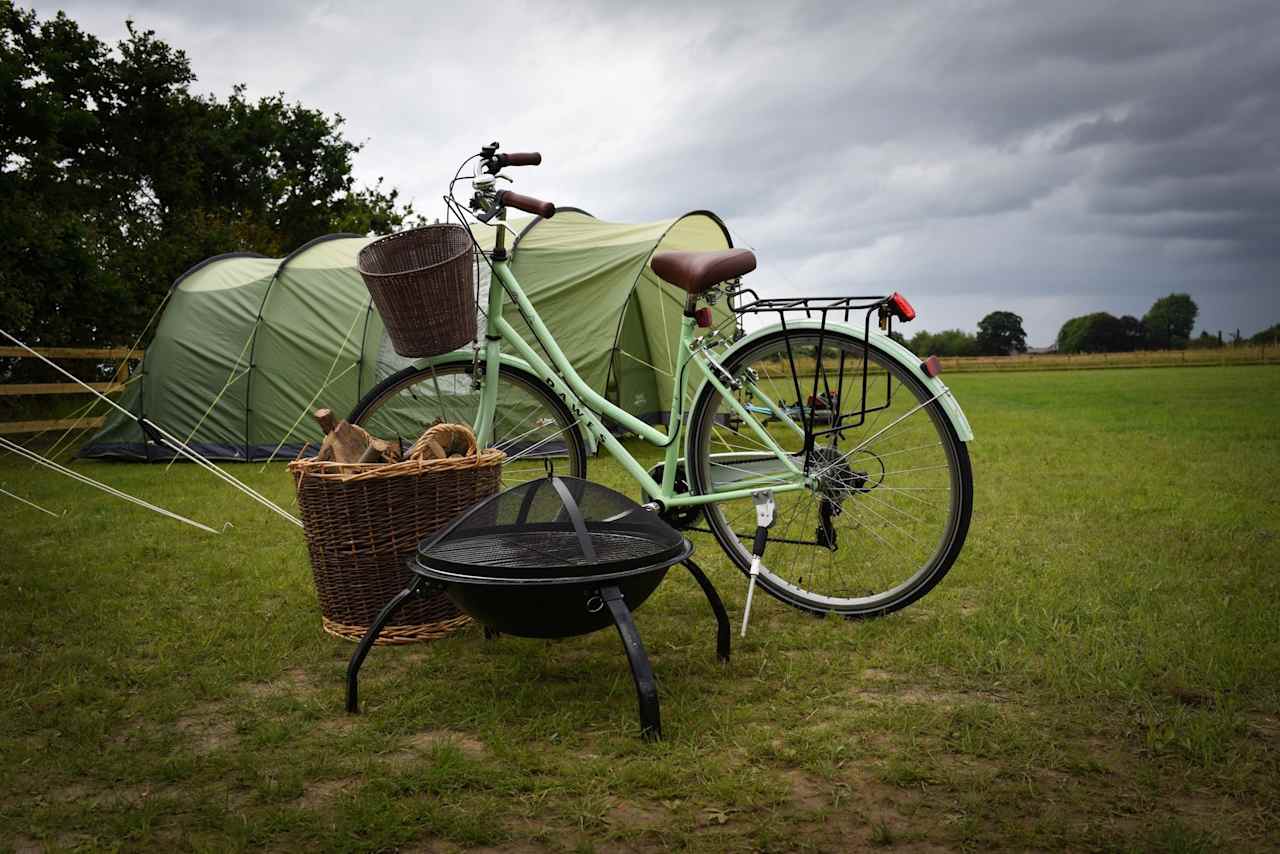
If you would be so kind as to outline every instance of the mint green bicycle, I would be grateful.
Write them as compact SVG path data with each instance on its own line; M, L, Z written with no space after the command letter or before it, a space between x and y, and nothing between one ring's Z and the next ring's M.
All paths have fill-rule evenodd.
M496 142L462 164L475 161L469 216L497 229L492 251L479 253L491 269L483 340L470 349L421 360L377 385L358 403L349 420L377 435L400 435L404 424L420 425L438 419L471 425L482 443L507 451L506 486L551 472L586 478L589 453L602 450L617 460L662 515L683 529L708 531L737 566L774 597L805 611L868 618L900 609L927 593L948 571L965 543L972 507L972 473L966 446L973 433L932 358L923 361L887 335L894 321L911 320L915 312L902 296L761 299L740 280L757 265L753 252L741 249L711 252L657 252L649 263L657 276L685 293L667 430L643 422L586 384L564 355L509 268L507 209L553 217L555 205L495 187L503 167L540 164L538 154L498 154ZM662 464L646 470L615 433L626 432L665 452ZM515 303L535 339L527 342L503 316L504 299ZM714 326L708 304L724 297L732 309L732 321ZM777 321L744 335L741 318L754 314ZM463 218L451 186L445 201Z

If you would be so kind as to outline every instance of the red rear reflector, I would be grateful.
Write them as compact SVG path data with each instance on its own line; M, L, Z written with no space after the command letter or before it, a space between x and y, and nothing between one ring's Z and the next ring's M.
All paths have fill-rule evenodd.
M906 322L913 320L916 316L916 312L908 300L899 293L895 292L890 296L890 302L891 308L896 317L901 321Z
M938 376L942 371L940 361L936 355L931 355L922 362L920 367L925 374L931 378Z
M703 307L695 310L695 317L698 328L709 328L712 324L712 312L710 307Z

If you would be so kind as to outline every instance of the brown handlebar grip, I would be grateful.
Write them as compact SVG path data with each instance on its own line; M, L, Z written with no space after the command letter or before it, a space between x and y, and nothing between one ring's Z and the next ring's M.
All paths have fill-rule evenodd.
M540 153L536 152L518 152L516 153L505 153L497 155L497 159L500 167L509 166L536 166L541 164L542 159Z
M497 192L497 202L501 205L518 209L541 217L545 219L553 217L557 209L553 203L520 194L507 190Z

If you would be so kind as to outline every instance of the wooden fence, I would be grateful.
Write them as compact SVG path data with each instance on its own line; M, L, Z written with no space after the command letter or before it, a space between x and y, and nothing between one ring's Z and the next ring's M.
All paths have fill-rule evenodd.
M1081 370L1115 368L1243 365L1248 364L1280 364L1280 347L1273 345L1249 345L1217 348L1126 352L1117 353L1045 354L996 357L940 357L944 372Z
M53 347L49 348L35 348L39 354L50 359L73 360L91 360L101 363L120 362L112 381L87 383L92 389L104 394L116 394L124 388L129 376L131 361L142 359L143 351L124 348L104 348ZM90 418L33 420L0 422L0 434L36 433L52 430L101 427L105 419L104 415ZM84 387L72 382L51 383L20 383L0 384L0 397L64 395L69 394L86 394ZM33 358L29 352L19 347L0 346L0 358Z

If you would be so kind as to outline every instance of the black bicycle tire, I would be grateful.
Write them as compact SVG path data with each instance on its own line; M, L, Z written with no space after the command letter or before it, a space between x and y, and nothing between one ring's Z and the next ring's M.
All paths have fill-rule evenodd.
M409 366L379 382L357 402L348 418L349 422L359 426L375 402L404 387L412 384L415 378L420 377L424 379L431 376L432 368ZM564 424L572 425L575 419L565 403L551 392L539 378L529 371L502 363L499 367L499 375L518 382L557 412ZM567 430L566 435L571 437L568 444L572 449L573 459L578 465L578 473L568 472L571 476L585 478L587 469L587 450L581 432L575 427ZM467 373L471 373L472 365L470 360L445 362L445 366L460 366Z
M822 615L833 612L850 619L878 617L905 608L931 591L950 570L963 548L971 521L973 501L972 467L966 444L960 440L953 425L944 412L932 421L951 446L958 470L960 508L949 531L950 541L935 560L932 568L917 583L885 603L865 609L841 609L815 603L798 596L790 589L777 586L765 572L757 576L757 584L776 599L805 612ZM705 411L717 399L718 393L708 382L690 410L686 473L693 493L704 494L702 460L692 460L692 455L703 445L701 432L707 429ZM749 575L750 559L738 546L738 537L731 531L723 531L719 513L712 512L712 505L703 505L705 518L713 536L726 555L744 575ZM723 365L732 376L738 365L734 361L788 336L813 336L813 330L793 329L770 333L734 354ZM895 360L874 344L835 330L825 332L827 342L841 338L879 354L886 365ZM928 388L909 368L904 368L898 378L915 384L917 390ZM929 404L929 408L942 410L937 400Z

